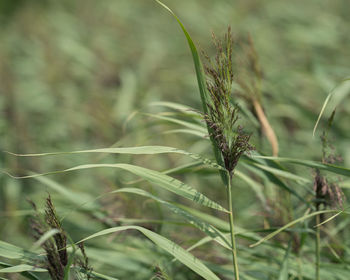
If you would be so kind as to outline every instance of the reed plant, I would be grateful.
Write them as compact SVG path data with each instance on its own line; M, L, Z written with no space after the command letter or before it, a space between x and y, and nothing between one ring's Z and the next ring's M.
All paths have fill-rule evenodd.
M205 72L208 78L206 82L207 90L209 93L209 102L205 104L208 108L207 113L203 116L210 133L210 137L213 142L214 149L219 149L227 174L226 185L229 210L229 217L233 263L235 274L235 279L239 279L239 274L237 258L237 251L234 230L234 226L232 194L232 181L235 169L241 156L245 153L254 149L249 143L250 135L243 131L243 128L237 124L239 116L238 108L233 104L232 99L234 73L233 58L233 40L230 27L222 40L217 39L213 33L213 38L217 53L214 62L208 57L208 65L205 66ZM220 164L221 160L216 163Z

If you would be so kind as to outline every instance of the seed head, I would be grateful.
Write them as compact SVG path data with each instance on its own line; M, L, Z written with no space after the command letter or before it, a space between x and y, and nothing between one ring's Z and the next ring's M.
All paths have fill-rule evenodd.
M50 194L46 200L45 215L45 221L42 221L37 212L35 218L32 219L31 225L33 233L34 238L38 240L50 229L54 228L60 231L56 235L55 233L54 237L47 240L42 244L42 248L46 251L46 262L44 265L48 271L52 279L56 280L60 280L64 279L64 270L67 263L67 255L66 242L67 238L65 233L59 221L53 204L50 196ZM37 211L34 202L30 202L32 205L35 211Z
M326 177L321 175L319 170L316 170L316 174L314 178L314 188L316 200L316 209L319 209L322 204L325 207L329 206L334 207L338 206L342 207L343 205L343 193L339 186L336 182L329 182L329 181Z
M316 210L322 205L325 207L329 206L333 207L338 206L342 207L344 195L338 184L336 180L332 182L321 174L320 170L317 169L314 178L314 188L316 199ZM334 146L332 145L327 132L331 128L335 115L335 111L333 111L328 121L328 125L324 130L321 136L322 150L322 163L328 164L332 164L336 162L341 162L342 158L336 154Z
M204 115L204 119L210 129L211 136L214 141L221 152L224 161L225 167L231 174L237 164L240 157L243 153L254 149L249 143L251 135L244 132L242 127L236 124L238 119L238 109L231 101L231 95L234 79L232 58L233 46L233 41L230 26L223 40L219 40L213 33L213 41L217 51L214 63L207 55L206 57L209 64L204 66L207 77L206 85L209 93L210 101L207 105L208 109L208 113Z

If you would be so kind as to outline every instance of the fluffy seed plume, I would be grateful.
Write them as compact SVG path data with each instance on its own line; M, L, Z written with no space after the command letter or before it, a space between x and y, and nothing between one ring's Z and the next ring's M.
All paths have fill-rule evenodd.
M44 219L42 219L37 210L35 203L29 200L29 201L36 213L31 222L32 233L34 238L38 240L51 229L59 230L53 237L49 238L42 243L41 246L46 253L45 258L37 264L41 267L46 268L52 280L61 280L65 279L65 270L68 264L67 240L67 236L56 213L56 211L50 196L50 194L46 200ZM75 279L92 279L92 268L89 264L88 258L85 251L84 244L80 243L78 246L82 254L82 259L75 255L73 260L74 266L79 269L74 270Z
M338 184L334 182L330 183L327 179L327 178L321 175L319 170L316 170L316 174L314 178L314 188L316 200L316 209L320 209L321 204L325 207L329 206L333 206L334 207L338 205L342 208L343 202L343 193Z
M331 206L335 207L337 205L341 207L343 206L343 201L344 195L342 191L336 181L331 182L331 181L321 174L320 170L317 169L314 178L314 189L316 201L315 204L318 210L322 204L324 207ZM335 116L335 112L334 110L328 121L327 128L323 132L321 136L322 150L322 162L325 163L332 164L336 162L341 162L342 158L335 153L335 149L331 143L328 136L328 131L331 127Z
M210 103L207 104L208 108L208 113L203 116L210 130L211 137L221 152L224 162L226 170L232 174L242 154L253 149L249 142L251 135L244 132L242 127L237 125L238 115L238 110L236 106L231 103L231 95L234 77L232 57L233 49L233 41L230 26L222 41L213 34L213 41L217 52L214 63L206 54L205 56L209 64L205 65L204 69L207 76L206 86L210 95Z
M34 239L39 240L49 229L56 229L60 232L56 234L55 233L54 237L47 240L42 244L42 248L46 251L46 262L44 266L48 271L50 275L52 280L60 280L64 279L64 270L67 263L67 255L66 242L67 238L65 233L57 217L55 209L50 196L46 199L45 214L45 221L42 221L37 213L35 218L32 219L31 225L33 233ZM30 202L32 205L35 211L37 211L34 202Z

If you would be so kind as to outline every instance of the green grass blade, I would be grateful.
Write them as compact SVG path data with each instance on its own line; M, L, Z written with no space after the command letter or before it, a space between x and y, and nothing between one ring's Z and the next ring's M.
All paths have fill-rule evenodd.
M37 249L49 239L55 235L56 234L60 232L59 230L55 228L56 229L51 229L49 230L40 237L33 245L31 249L33 251Z
M313 132L313 136L314 136L319 123L322 116L323 115L326 108L332 97L335 97L335 100L332 105L333 108L332 111L336 108L347 95L350 94L350 78L346 78L348 79L344 79L341 83L331 90L331 91L327 96L322 107L314 127Z
M253 163L254 166L258 167L258 168L269 172L277 176L281 177L295 181L299 183L310 183L311 181L311 180L294 174L287 171L286 171L268 166L261 164Z
M335 214L329 218L318 224L313 227L318 227L329 222L335 218L339 215L343 213L344 212L339 212Z
M264 208L268 208L267 201L263 192L264 187L259 182L248 176L242 172L238 170L235 170L235 176L236 176L246 182L252 189L256 194L256 195L259 199L264 207Z
M78 205L86 210L91 210L95 209L99 206L91 203L93 202L91 202L94 198L93 196L86 192L80 192L74 191L65 186L64 186L49 178L45 177L35 177L33 178L49 188L55 191L63 196L73 204Z
M254 164L251 164L243 163L244 166L255 173L262 172L263 175L267 177L268 180L275 184L279 187L287 191L292 194L296 197L301 201L308 205L309 205L309 203L305 198L298 194L295 190L290 187L283 181L274 174L266 170L261 169L257 168Z
M194 63L197 80L203 109L203 111L206 115L208 112L208 108L207 104L210 104L208 92L206 86L206 79L203 70L202 64L196 47L191 37L186 29L180 20L171 9L164 4L160 0L156 0L161 6L171 13L171 14L176 20L180 26L186 38L191 51L192 56ZM215 140L212 136L212 130L208 125L207 127L211 142L213 146L214 153L217 163L222 166L224 166L220 151L216 144ZM220 171L221 178L226 185L227 182L227 177L225 171Z
M22 272L20 272L21 275L28 279L33 280L41 280L41 278L40 278L34 274L30 272L26 271ZM2 262L0 262L0 268L1 266L7 268L12 267L12 265ZM0 279L9 280L9 279L1 277L0 278Z
M22 154L18 154L10 152L5 152L14 156L25 157L33 157L48 156L57 155L72 154L95 153L121 154L145 155L151 155L169 153L176 153L183 154L187 155L192 153L190 153L176 148L164 146L141 146L137 147L133 147L111 148L106 148L94 149L84 150L65 152L40 153Z
M152 114L143 114L145 115L162 120L169 122L175 123L187 128L195 130L196 132L203 133L207 134L207 130L204 126L196 124L192 122L186 121L171 117L167 116Z
M272 238L278 234L279 233L293 226L298 223L310 218L319 214L328 213L336 213L341 212L343 211L331 210L324 210L320 211L314 212L313 213L306 215L303 216L289 223L275 231L269 234L268 235L257 242L253 244L250 245L250 247L254 247L259 245L264 242Z
M37 255L21 248L6 242L0 240L0 257L2 257L10 259L16 259L20 260L29 261L37 259Z
M156 185L174 193L197 203L201 205L221 211L225 212L229 211L217 203L211 200L201 193L195 189L188 185L174 178L157 171L134 165L126 164L86 164L77 166L63 170L44 173L32 175L17 177L13 176L6 172L4 172L13 178L19 179L40 177L46 175L62 173L80 170L96 168L116 168L124 170L132 173Z
M72 268L86 274L86 276L88 272L90 276L90 279L103 280L119 280L119 279L109 276L93 271L91 272L79 267L74 267Z
M194 216L199 218L199 219L208 223L215 226L217 228L221 230L221 231L228 232L230 231L230 227L228 222L227 221L217 217L214 215L209 214L199 210L192 207L189 207L181 204L181 205L177 203L173 203L176 205L180 208L184 210Z
M196 73L202 104L204 113L207 113L208 109L207 108L207 104L209 103L207 90L206 87L206 82L202 67L201 61L196 47L191 37L186 29L180 20L171 9L161 2L161 1L157 0L156 1L168 11L171 13L171 14L176 20L180 26L186 38L191 51Z
M184 209L184 208L176 206L176 205L169 202L163 200L143 190L135 188L123 188L111 192L108 194L119 193L131 193L150 198L167 207L173 212L178 215L180 215L184 218L190 223L209 236L213 238L219 237L229 248L231 245L229 240L216 228L210 224L201 219L197 218L189 212Z
M191 254L175 243L164 237L154 232L139 226L123 226L119 227L116 227L100 231L96 233L85 238L78 243L84 242L93 238L109 234L132 229L137 230L143 234L158 246L166 251L173 256L190 269L192 270L205 279L210 280L219 280L219 278L206 266L197 258Z
M162 101L157 101L159 102L153 102L148 105L153 106L159 106L168 108L188 114L195 116L201 119L202 118L201 114L196 111L195 110L194 108L178 103Z
M46 272L46 269L39 268L36 266L25 264L19 264L21 265L17 265L1 269L0 268L0 273L11 273L28 272L34 272L32 271L41 272Z
M289 256L291 249L292 240L290 240L288 244L288 246L282 263L278 280L288 280L288 262Z
M260 158L273 161L283 162L300 165L327 171L337 174L345 176L350 177L350 169L348 168L343 167L331 164L324 164L324 163L307 160L298 159L290 158L275 157L257 156L253 156L253 158Z
M205 138L207 135L207 133L205 133L198 131L187 129L171 129L173 130L168 130L161 133L162 134L180 134L178 133L188 134L196 136L200 138Z
M73 154L96 153L119 154L146 155L151 155L171 153L180 154L188 156L196 160L201 160L205 164L211 167L218 168L216 169L225 170L221 166L215 163L208 159L200 157L200 155L183 150L172 147L162 146L141 146L137 147L133 147L113 148L106 148L85 150L66 152L39 153L23 154L18 154L10 152L5 152L14 156L25 157L37 157L58 155Z

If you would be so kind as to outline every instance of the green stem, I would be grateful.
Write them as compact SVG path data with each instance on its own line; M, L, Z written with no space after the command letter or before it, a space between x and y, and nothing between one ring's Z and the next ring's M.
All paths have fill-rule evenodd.
M316 275L315 279L318 280L320 279L320 228L321 227L317 226L320 222L320 215L316 215L316 253L315 251L316 257L316 261L315 270L316 268L315 275Z
M234 270L235 276L235 280L239 280L239 273L237 259L237 254L235 237L234 232L233 212L232 201L232 174L229 174L228 178L227 191L228 200L229 208L229 216L230 230L232 246L232 253Z

